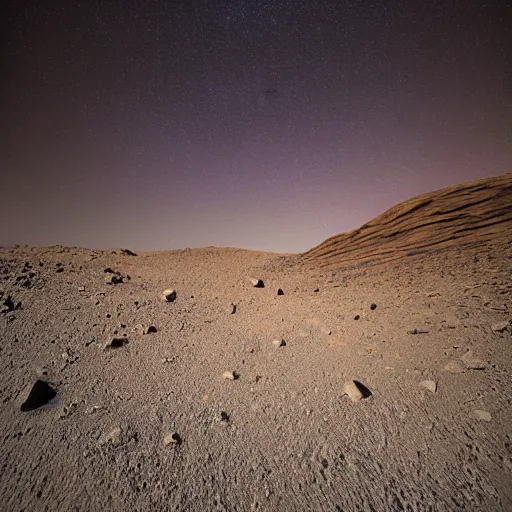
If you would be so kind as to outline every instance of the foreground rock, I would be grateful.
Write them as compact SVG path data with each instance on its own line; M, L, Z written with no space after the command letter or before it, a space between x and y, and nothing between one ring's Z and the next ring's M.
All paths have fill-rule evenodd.
M371 393L367 387L360 382L355 380L345 381L343 388L344 394L348 395L348 396L352 402L358 402L363 399L369 398L371 395Z
M177 296L176 291L173 289L167 289L162 292L162 300L168 302L173 302L176 300Z
M27 397L23 402L20 408L23 412L31 411L39 408L45 405L56 397L57 393L47 382L38 379L31 387Z

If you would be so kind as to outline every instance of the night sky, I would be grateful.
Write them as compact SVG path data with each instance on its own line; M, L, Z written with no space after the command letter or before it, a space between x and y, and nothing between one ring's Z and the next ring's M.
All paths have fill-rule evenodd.
M135 250L176 249L214 245L283 252L303 252L334 234L354 229L395 204L416 195L461 182L511 172L512 157L511 60L507 48L512 16L503 3L461 1L221 0L38 2L12 1L2 17L2 86L0 180L0 245L66 245L96 248L128 247Z

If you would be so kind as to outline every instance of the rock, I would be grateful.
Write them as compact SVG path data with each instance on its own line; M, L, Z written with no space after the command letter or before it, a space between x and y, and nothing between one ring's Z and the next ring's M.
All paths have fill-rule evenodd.
M368 398L371 394L367 387L358 381L355 380L345 381L343 388L344 394L348 395L352 402L358 402L362 399Z
M360 319L360 315L355 315L354 320L359 320Z
M136 256L138 255L134 252L128 249L121 249L121 253L125 255L132 256Z
M493 324L491 327L492 332L497 333L502 333L508 330L510 330L510 320L506 320Z
M231 304L231 314L235 314L236 312L237 306L235 304Z
M176 299L177 295L175 290L173 289L167 289L163 291L162 296L162 300L168 302L174 302Z
M16 303L11 295L8 295L6 299L4 299L2 304L0 306L0 313L8 313L21 308L21 302Z
M492 417L490 413L486 411L482 410L474 410L473 413L476 419L483 421L490 422Z
M148 334L155 333L157 332L157 328L154 326L149 326L146 331L145 333Z
M165 436L163 441L164 445L164 446L175 445L180 445L182 442L180 435L176 432L173 433Z
M79 286L78 289L79 292L85 292L85 286Z
M422 334L429 333L429 331L423 330L419 330L415 328L414 329L407 331L407 334L415 335L418 334Z
M315 293L319 292L319 288L316 288L312 291Z
M465 366L469 369L480 370L484 370L487 366L485 362L481 360L474 357L471 349L470 348L461 358L461 359Z
M141 324L136 324L131 331L139 335L141 335L145 334L146 330L144 326Z
M427 389L433 393L435 394L437 391L437 384L435 381L429 380L425 380L421 382L420 381L420 386L421 386Z
M122 430L120 427L116 427L108 433L101 438L100 443L102 445L106 444L110 444L114 446L118 446L121 444Z
M21 405L20 409L23 412L32 411L45 405L56 397L57 393L47 382L38 379L30 388L28 395Z
M238 379L238 375L234 372L229 371L225 371L222 375L223 378L227 380L231 380L233 381Z
M332 331L328 328L324 326L322 326L321 325L320 330L323 334L330 335Z
M225 423L229 422L229 416L226 412L222 411L221 410L220 417L220 421Z
M119 275L114 275L109 279L107 279L107 284L119 284L123 283L123 277Z
M260 288L264 288L264 284L262 280L260 279L251 278L250 280L253 286L253 287Z
M378 306L374 303L373 302L370 306L371 311L372 310L375 310L377 307Z
M105 350L119 348L127 344L130 341L125 337L118 337L120 338L113 337L111 341L107 342L107 343L104 348Z
M285 339L274 339L272 342L274 346L278 348L281 347L286 346L286 342Z
M284 292L280 287L277 291L277 295L279 296L284 295Z
M465 369L462 365L462 364L457 361L450 361L445 365L444 370L448 372L453 374L457 374L464 373Z

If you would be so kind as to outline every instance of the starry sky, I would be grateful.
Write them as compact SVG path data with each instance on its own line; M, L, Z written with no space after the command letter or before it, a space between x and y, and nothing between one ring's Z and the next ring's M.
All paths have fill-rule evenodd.
M512 63L506 42L510 37L511 9L502 3L449 0L412 1L290 0L114 0L78 2L11 0L3 16L0 187L0 245L65 245L95 248L129 247L134 250L182 249L187 247L224 246L289 253L305 251L331 235L357 228L395 204L419 194L462 182L512 171Z

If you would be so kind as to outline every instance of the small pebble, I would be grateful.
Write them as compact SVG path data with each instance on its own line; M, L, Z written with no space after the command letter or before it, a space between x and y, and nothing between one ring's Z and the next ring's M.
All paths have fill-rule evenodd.
M163 291L162 296L162 300L168 302L174 302L176 299L177 295L175 290L173 289L167 289Z
M175 432L175 433L170 434L165 436L163 441L165 446L174 445L178 445L182 443L182 440L179 434Z
M489 422L491 421L491 415L489 412L482 410L474 410L473 413L476 419L477 418L479 420Z
M286 341L283 339L274 339L272 343L273 343L274 346L278 348L281 347L286 346Z
M373 303L370 305L370 309L372 310L375 310L377 306L375 303Z
M420 381L420 386L421 386L427 389L433 393L435 394L437 391L437 384L435 381L429 380L425 380L421 382Z
M223 378L227 380L236 380L238 377L236 373L234 372L229 371L225 371L222 375Z

